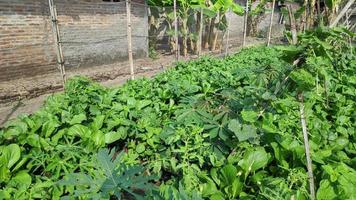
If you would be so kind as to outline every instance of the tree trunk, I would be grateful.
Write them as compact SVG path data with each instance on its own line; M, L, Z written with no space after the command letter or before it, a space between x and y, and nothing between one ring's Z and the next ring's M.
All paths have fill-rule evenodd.
M182 21L182 28L183 28L182 32L182 36L183 42L182 41L183 53L184 57L186 57L188 53L188 37L189 33L188 26L188 16L184 15ZM187 13L187 11L184 12Z
M295 21L294 15L293 15L291 6L289 4L287 8L288 8L289 19L290 25L290 29L292 36L292 44L295 44L293 45L297 44L297 33Z
M209 46L209 40L210 28L210 24L211 24L209 20L207 24L205 27L205 28L204 43L203 41L204 47L203 45L204 49L207 49Z
M157 32L155 24L155 18L152 14L149 19L149 35L153 37L149 37L149 46L155 49L156 49L157 38L156 35Z
M192 37L190 37L190 48L191 52L196 53L196 49L195 46L196 46L194 41Z
M303 18L302 22L303 26L303 31L307 30L308 29L307 25L308 27L307 23L308 9L308 0L304 0L303 7L304 5L305 11L304 9L304 14L302 18Z
M212 50L212 45L214 37L215 21L215 19L217 18L213 17L210 22L209 30L209 34L208 39L210 50Z
M310 0L309 9L309 13L307 23L308 21L308 28L312 28L314 26L314 22L315 22L314 18L315 14L314 16L315 9L314 9L316 1L315 3L315 0Z
M202 37L201 38L202 30L202 23L201 23L203 19L202 18L202 13L200 12L198 12L197 15L196 29L198 32L198 39L195 44L195 52L196 54L200 54L201 43Z
M219 34L219 30L217 29L215 32L214 39L212 43L211 49L212 51L216 50L216 47ZM218 12L217 15L218 20L218 24L220 24L221 20L220 19L220 12Z
M262 20L263 16L263 14L262 14L255 16L251 16L251 15L247 17L247 35L252 37L256 37L257 36L258 28L257 30L259 22Z
M170 35L168 35L169 47L170 48L169 51L170 53L174 54L176 49L175 37L174 37ZM172 30L171 22L170 24L168 21L168 30Z
M219 34L219 31L217 30L214 35L214 38L211 49L212 51L216 50L216 47Z

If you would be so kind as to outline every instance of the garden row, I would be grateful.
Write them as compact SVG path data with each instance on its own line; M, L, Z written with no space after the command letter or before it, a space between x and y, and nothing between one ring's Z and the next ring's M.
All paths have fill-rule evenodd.
M262 47L249 48L223 59L205 57L194 61L181 63L152 79L142 79L131 81L119 88L105 88L85 78L79 77L68 81L65 93L49 97L44 107L33 115L20 117L0 129L0 199L73 199L77 197L84 199L130 199L134 198L155 199L311 199L302 129L300 108L303 106L309 134L310 151L317 199L356 199L356 138L355 133L356 59L348 39L355 36L341 29L333 30L320 28L300 36L298 46Z

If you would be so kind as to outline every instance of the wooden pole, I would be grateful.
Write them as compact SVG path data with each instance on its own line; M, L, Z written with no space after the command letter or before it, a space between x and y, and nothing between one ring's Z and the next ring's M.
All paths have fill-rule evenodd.
M243 42L242 46L244 47L246 44L247 27L248 9L249 11L249 0L246 0L246 5L245 9L244 22L243 37Z
M308 12L308 0L304 0L303 7L304 5L304 10L302 20L303 33L304 32L308 29L307 24L307 20L308 16L307 18ZM289 5L288 10L290 6L291 5Z
M180 55L179 49L178 34L178 26L177 11L177 7L176 0L174 0L174 19L175 35L175 47L176 45L175 53L176 59L178 62L179 58L179 53Z
M300 93L298 99L299 97L300 105L300 114L302 129L304 141L305 151L307 163L308 176L309 180L310 193L311 199L315 199L314 180L312 165L312 161L310 155L310 148L308 139L308 135L306 122L305 118L304 105L303 101L304 101L303 93Z
M133 81L135 78L134 69L133 60L132 43L132 32L131 15L131 0L126 0L126 4L127 22L127 31L128 49L128 56L130 68L130 72L131 78Z
M203 20L204 16L203 14L204 10L201 8L200 16L200 20L199 35L199 39L198 46L199 44L198 51L198 56L202 55L201 54L203 42L202 43L203 31Z
M66 75L64 63L64 59L61 42L60 38L60 34L59 29L57 17L57 11L55 6L53 0L48 0L50 12L52 24L52 31L54 36L54 40L56 47L57 58L58 68L60 71L62 80L63 88L65 87L66 79Z
M228 56L229 52L229 45L230 29L231 21L231 17L230 17L226 20L228 20L227 23L227 33L226 42L225 57ZM231 14L230 10L228 10L228 14Z
M274 14L275 4L275 0L273 0L272 5L272 10L270 20L269 28L268 37L267 46L271 45L270 44L272 31L273 21Z

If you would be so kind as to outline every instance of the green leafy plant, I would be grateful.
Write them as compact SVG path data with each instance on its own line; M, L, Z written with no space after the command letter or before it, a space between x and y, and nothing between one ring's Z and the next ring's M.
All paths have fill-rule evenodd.
M182 62L151 79L137 79L117 88L105 88L87 78L77 77L68 81L65 93L50 96L43 108L29 116L22 116L4 126L0 131L0 196L7 199L109 198L182 199L310 199L306 162L299 108L300 102L298 96L303 93L305 118L309 135L310 151L314 176L316 195L318 199L354 197L355 156L356 152L355 129L355 62L354 47L349 44L348 37L353 35L342 29L329 30L324 28L300 35L298 46L264 47L248 48L223 59L204 57L194 61ZM117 155L104 149L116 149L122 153Z
M146 175L143 166L126 166L122 161L123 153L116 154L114 150L110 155L108 150L101 149L96 156L95 160L99 165L94 169L93 176L81 173L72 173L65 176L64 179L58 182L58 185L65 186L70 193L66 198L74 197L99 199L114 196L119 199L126 198L131 195L136 198L141 198L145 195L149 195L156 187L150 182L158 178L158 177Z

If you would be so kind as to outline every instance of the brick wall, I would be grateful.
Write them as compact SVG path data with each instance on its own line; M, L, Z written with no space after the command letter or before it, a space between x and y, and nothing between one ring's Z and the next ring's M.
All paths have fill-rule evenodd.
M65 65L68 70L73 67L92 66L96 66L127 60L126 9L124 2L104 2L100 0L54 0L57 9L60 35L63 46ZM48 0L0 0L0 81L3 81L42 74L57 70L55 45L53 42L53 35L49 13ZM133 34L140 37L133 37L133 48L134 56L139 57L147 56L148 46L147 38L148 34L147 26L147 15L144 6L133 4L132 9Z
M9 80L51 71L56 70L55 63L56 58L53 43L53 36L51 30L51 24L49 16L48 7L45 0L30 1L20 0L0 0L0 80Z

